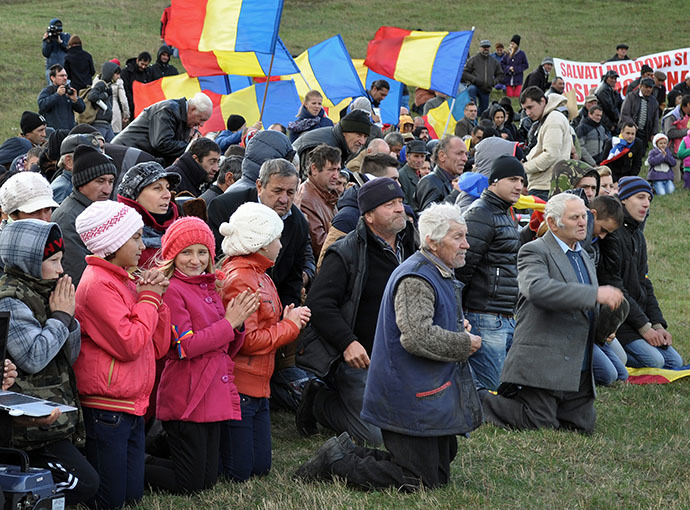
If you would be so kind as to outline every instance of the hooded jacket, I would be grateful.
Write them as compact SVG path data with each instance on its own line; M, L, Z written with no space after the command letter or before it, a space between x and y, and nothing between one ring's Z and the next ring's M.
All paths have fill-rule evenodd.
M7 355L17 366L18 376L11 390L68 405L79 407L74 373L71 366L76 360L80 350L80 327L78 322L66 312L50 312L49 297L58 280L43 280L41 268L46 243L51 231L59 228L56 224L30 219L16 221L5 225L0 236L0 259L4 262L5 273L0 280L0 310L11 312L7 342ZM65 413L50 427L14 427L12 433L12 446L25 449L34 449L59 440L68 439L83 444L83 418L80 410L76 412Z
M531 86L537 86L542 92L546 92L549 87L549 81L548 79L549 73L545 71L543 65L539 65L536 69L529 74L525 79L523 89L525 89Z
M137 81L143 83L148 83L153 81L151 68L149 67L142 71L137 65L137 60L135 56L127 60L121 74L121 78L124 86L127 99L129 103L129 109L132 115L134 115L133 82Z
M91 90L87 95L87 100L90 100L97 112L95 122L100 122L110 124L113 115L112 108L112 81L114 74L118 67L115 63L107 61L103 64L100 75L94 79ZM106 106L104 110L99 102Z
M570 158L572 143L571 131L567 117L555 109L567 105L567 98L558 94L551 94L548 98L542 116L536 144L527 156L524 167L528 180L528 186L530 190L549 190L552 174L551 169L557 161Z
M352 155L345 140L342 129L341 124L339 123L331 127L324 127L315 129L303 134L292 145L299 155L301 168L307 168L307 157L311 150L323 143L332 147L338 147L341 151L341 161L344 163L348 161Z
M227 191L238 191L256 187L256 182L259 177L259 171L262 163L270 159L282 158L292 162L294 155L293 148L286 135L277 131L268 130L257 133L248 143L242 165L242 176L237 182L233 183Z
M606 155L602 153L605 143L610 137L601 122L597 123L587 116L586 116L575 129L578 138L582 149L586 150L591 156L597 164L601 162Z
M71 82L71 86L78 91L90 85L95 72L93 61L91 54L82 49L82 45L74 45L68 49L64 61L64 67Z
M161 53L167 53L171 59L173 53L170 47L166 45L162 45L158 51L156 61L150 68L151 77L151 81L154 81L163 77L178 75L179 73L175 66L169 64L170 60L166 63L161 62Z

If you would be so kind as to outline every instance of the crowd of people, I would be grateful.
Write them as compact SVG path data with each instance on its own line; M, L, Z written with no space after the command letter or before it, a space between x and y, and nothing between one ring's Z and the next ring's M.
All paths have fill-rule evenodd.
M649 272L644 228L655 196L673 192L679 169L690 188L690 76L666 95L663 73L645 68L624 99L616 88L617 73L609 72L570 120L561 78L548 79L554 63L548 56L523 80L528 64L519 35L512 36L508 51L483 39L462 74L472 98L452 134L432 140L420 112L439 101L439 93L417 89L411 108L401 104L399 125L382 125L378 110L391 85L379 79L333 121L326 115L319 91L308 91L293 123L249 126L240 115L230 115L224 131L202 136L198 129L211 117L213 105L205 94L160 101L135 115L131 83L175 74L170 46L161 46L154 67L146 51L120 65L116 58L103 63L98 75L78 36L65 34L55 18L43 38L48 86L38 93L38 113L27 109L18 121L22 132L0 146L0 261L0 310L11 312L2 388L72 406L77 410L33 418L2 415L2 444L26 450L33 465L47 467L68 503L115 509L140 500L146 488L189 494L211 488L221 478L239 483L271 471L271 409L294 413L297 432L308 437L325 429L336 433L294 475L304 481L342 478L355 487L411 490L447 485L459 435L465 436L485 422L511 429L565 428L589 434L595 430L594 387L627 380L627 367L679 368L683 363L654 292L655 275ZM650 141L648 178L639 176Z

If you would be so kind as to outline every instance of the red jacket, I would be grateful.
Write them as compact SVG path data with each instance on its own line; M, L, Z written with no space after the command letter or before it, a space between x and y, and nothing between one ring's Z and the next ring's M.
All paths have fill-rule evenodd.
M124 269L95 256L86 256L87 265L77 290L75 316L81 324L81 351L74 367L81 404L88 407L124 412L140 416L146 413L155 377L155 360L161 357L168 351L170 344L170 311L157 294L145 291L137 294L134 279Z
M233 298L248 288L252 291L260 290L260 308L245 321L245 337L243 345L235 359L235 383L240 393L254 397L270 397L269 382L273 372L275 352L278 348L295 340L300 332L299 327L290 320L282 319L282 306L275 285L265 271L273 265L272 261L257 252L251 255L234 257L224 263L223 270L226 274L221 293L224 307Z
M178 330L173 335L173 344L169 350L158 388L156 412L157 418L163 421L176 420L205 423L232 419L241 420L240 398L234 381L232 357L236 355L243 343L244 333L233 329L225 318L225 310L215 286L216 274L207 274L191 277L176 270L170 281L170 285L164 296L164 301L170 309L172 326ZM185 357L181 359L175 336L181 337L180 346ZM191 335L183 336L186 331L192 331Z

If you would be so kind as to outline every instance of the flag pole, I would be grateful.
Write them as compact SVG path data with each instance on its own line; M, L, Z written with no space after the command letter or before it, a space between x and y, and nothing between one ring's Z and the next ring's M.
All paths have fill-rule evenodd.
M260 114L259 122L261 122L263 117L264 110L267 94L268 87L270 82L275 53L275 49L271 56L271 59L265 88L261 107Z
M305 83L308 89L311 90L313 90L312 89L309 83L306 79L301 70L300 69L299 73L301 77Z
M449 112L447 119L441 139L444 136L447 130L450 119L451 116L455 105L456 99L456 97L453 97L453 100L450 107Z

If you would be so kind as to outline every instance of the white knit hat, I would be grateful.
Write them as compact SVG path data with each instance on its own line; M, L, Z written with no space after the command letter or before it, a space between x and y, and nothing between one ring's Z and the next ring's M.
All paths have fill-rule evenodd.
M7 215L19 211L26 213L31 213L49 207L57 208L59 206L53 199L53 193L49 183L42 175L34 172L20 172L10 177L0 189L0 207Z
M98 256L105 257L114 253L128 241L138 230L144 226L141 216L136 210L124 204L108 200L94 202L76 217L75 228L89 251Z
M662 138L667 140L668 142L668 138L664 133L658 132L653 138L653 147L657 148L657 142Z
M231 256L245 255L254 253L271 243L281 235L283 228L283 221L274 210L267 206L254 202L247 202L238 207L227 222L222 223L219 228L219 232L224 236L221 246L224 254Z

